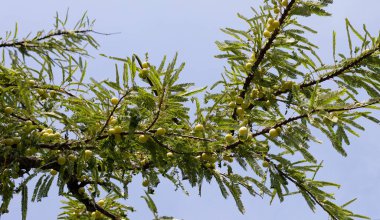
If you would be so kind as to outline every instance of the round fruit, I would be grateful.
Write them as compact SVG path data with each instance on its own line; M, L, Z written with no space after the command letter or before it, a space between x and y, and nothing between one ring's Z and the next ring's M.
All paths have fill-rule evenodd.
M239 136L247 136L248 135L248 131L247 127L244 126L240 128L239 131Z
M240 105L242 104L244 100L241 96L237 96L236 99L236 103Z
M149 182L146 178L142 183L142 184L144 187L148 187L149 186Z
M56 170L52 169L50 170L50 174L54 176L57 175L58 172Z
M139 74L139 77L144 79L145 78L148 76L149 70L147 68L143 68L143 70L142 68Z
M113 125L117 123L117 119L115 117L111 117L108 123L111 125Z
M266 161L265 160L262 164L263 167L269 167L269 163Z
M115 126L114 129L115 134L119 134L122 133L122 129L121 126Z
M146 143L148 141L149 137L149 136L142 134L143 135L139 135L138 140L140 143Z
M162 136L160 135L165 135L166 133L166 129L165 128L161 128L161 127L157 129L155 133L157 135Z
M94 153L90 150L86 150L85 149L84 156L86 160L91 158L93 154Z
M263 34L265 38L269 38L271 36L271 32L267 30L265 30Z
M38 89L37 92L40 96L42 96L46 95L46 91L43 89Z
M50 129L46 129L45 132L49 134L52 134L53 132L53 130L49 128Z
M142 67L145 68L149 68L149 66L150 66L148 62L144 62L143 64L142 62Z
M245 65L246 70L250 71L253 65L251 62L247 62Z
M273 138L277 137L279 134L279 132L275 129L273 128L269 130L269 136Z
M112 135L116 133L114 128L109 128L108 130L108 134Z
M269 18L267 22L269 24L273 24L274 20L273 18Z
M227 105L231 108L235 108L236 107L236 103L232 101Z
M281 5L285 7L288 6L288 0L282 0Z
M115 97L113 97L112 99L111 97L111 102L113 105L117 105L119 103L119 99Z
M225 137L226 142L228 143L232 143L234 140L233 136L231 135L233 134L226 134Z
M33 122L30 120L26 121L25 124L27 126L29 126L33 125Z
M273 21L272 25L275 29L279 27L280 26L280 22L278 20L274 20L276 21Z
M62 156L60 156L59 158L58 156L57 163L62 166L63 165L66 163L66 158Z
M173 153L172 152L168 152L167 155L167 157L173 157Z
M5 113L8 114L8 115L13 113L14 111L15 110L11 107L6 107L4 110Z
M80 194L84 194L85 192L85 188L84 187L80 187L78 190L79 195Z
M76 161L77 157L73 154L69 154L71 155L68 155L68 160L73 162Z
M200 132L204 130L204 126L201 124L197 124L194 129L195 132Z
M28 84L32 86L34 86L36 84L35 80L28 80Z
M276 28L272 25L270 25L268 24L266 28L269 32L273 32L275 29Z
M102 206L104 206L105 202L102 198L101 201L100 199L97 203L97 205Z
M239 106L238 108L237 106L236 113L237 115L242 116L244 113L244 109L243 108Z
M280 134L282 130L281 127L277 127L276 129L279 134Z
M277 7L273 9L274 13L276 14L280 13L280 9Z

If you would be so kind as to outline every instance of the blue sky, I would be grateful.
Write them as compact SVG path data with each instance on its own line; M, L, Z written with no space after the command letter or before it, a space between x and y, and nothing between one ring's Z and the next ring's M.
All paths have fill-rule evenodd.
M218 53L214 40L222 40L226 37L219 29L223 27L246 27L236 16L238 12L247 16L251 15L250 6L257 7L259 1L237 0L195 0L191 1L175 0L142 0L76 1L72 0L60 1L55 0L49 1L36 0L32 1L3 1L0 10L0 33L14 29L14 23L18 22L21 35L41 29L47 30L52 27L56 10L63 15L70 7L70 18L74 23L86 10L91 18L96 19L95 30L102 32L121 32L116 35L96 37L102 46L97 53L123 57L136 53L142 56L146 52L150 53L151 62L158 62L163 55L173 56L177 51L181 60L187 63L182 80L186 82L195 82L198 87L208 85L220 78L224 62L212 57ZM367 215L375 219L380 219L380 190L378 186L380 179L380 165L378 161L380 151L377 140L378 126L363 120L367 130L358 138L352 138L352 144L346 148L350 156L343 158L334 151L328 143L314 146L312 151L325 161L325 167L318 176L322 179L342 183L342 187L335 195L342 204L356 196L359 200L350 207L355 211ZM270 206L267 199L244 197L247 212L244 216L239 213L232 199L224 200L220 194L216 184L209 185L205 184L202 197L197 197L197 190L189 189L189 197L180 192L174 192L174 187L164 181L158 188L154 197L161 215L172 215L182 219L218 219L222 220L235 219L311 219L327 219L326 215L319 209L315 215L310 211L303 199L298 196L289 197L283 204L276 203ZM365 23L371 33L376 34L379 28L380 15L378 11L380 0L336 0L329 10L334 16L327 18L319 18L315 17L304 19L307 24L319 31L318 35L312 37L312 41L320 45L320 55L326 63L332 62L332 31L337 30L339 51L347 51L347 44L344 19L348 17L356 28ZM59 198L51 191L52 196L39 203L30 204L28 219L55 219L59 210ZM131 219L153 219L140 197L143 193L140 180L137 179L130 187L131 198L127 202L139 210L131 215ZM98 79L113 78L115 64L101 57L90 61L88 74ZM21 218L19 199L18 196L11 206L10 214L2 216L2 220L12 220Z

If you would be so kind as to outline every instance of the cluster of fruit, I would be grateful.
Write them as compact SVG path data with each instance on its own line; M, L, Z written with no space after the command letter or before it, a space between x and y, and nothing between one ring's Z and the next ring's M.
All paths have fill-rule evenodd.
M280 27L280 23L279 21L272 18L269 18L266 25L266 29L264 30L263 34L265 38L270 38L272 34L273 31L279 27ZM286 7L288 4L288 0L283 0L280 2L280 6ZM277 16L280 12L280 8L276 5L273 10L274 10L274 12Z
M42 138L46 140L56 140L61 138L61 134L60 134L57 132L53 133L55 132L50 128L47 128L43 129L40 133Z
M148 62L144 62L143 64L142 62L142 68L139 73L139 77L143 79L147 78L149 72L149 68L150 66Z

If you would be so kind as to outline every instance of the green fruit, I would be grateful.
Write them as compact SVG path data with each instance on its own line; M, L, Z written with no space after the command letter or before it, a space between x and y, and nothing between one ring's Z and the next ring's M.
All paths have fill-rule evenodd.
M46 95L46 90L42 89L38 89L37 92L40 96L42 96Z
M244 137L248 135L248 131L247 127L244 126L240 128L239 131L239 136L240 136Z
M85 150L84 155L84 157L87 161L89 159L93 156L93 152L90 150Z
M80 194L84 194L85 192L85 188L84 187L80 187L78 190L79 195Z
M226 142L228 143L232 143L234 140L233 136L231 135L233 134L226 134L225 137Z
M266 29L263 33L263 34L265 38L269 38L271 36L271 32L267 30Z
M236 114L240 116L244 115L244 109L243 108L239 106L238 108L237 106L236 113Z
M101 201L100 199L97 203L97 205L102 206L104 206L105 202L102 198Z
M276 21L273 21L272 26L276 29L280 26L280 22L278 20L274 20Z
M243 97L239 96L237 96L236 99L236 104L241 105L242 104L244 100Z
M274 20L273 18L269 18L267 22L269 24L273 24Z
M227 105L231 108L235 108L236 107L236 103L232 101Z
M148 187L149 186L149 182L146 178L142 183L142 184L144 187Z
M138 140L140 143L146 143L148 141L149 137L150 136L146 135L142 134L143 135L139 135Z
M245 65L245 69L248 71L250 71L253 66L253 63L249 62L248 61Z
M111 97L111 102L113 105L117 105L119 103L119 99L115 97L113 97L112 99Z
M288 0L282 0L281 3L281 5L285 7L288 6Z
M34 86L36 84L35 80L28 80L28 83L30 86Z
M109 136L110 135L114 135L116 133L114 128L109 128L108 131Z
M280 13L280 9L277 7L273 9L273 10L275 14L279 14Z
M269 167L269 163L266 161L265 160L262 164L263 167Z
M50 129L46 129L45 132L49 134L52 134L54 131L53 130L49 128Z
M269 130L269 136L273 138L277 137L279 134L279 132L275 129L273 128Z
M117 123L117 119L115 117L111 117L108 123L108 124L113 125Z
M57 175L58 172L56 170L52 169L50 170L50 174L54 176Z
M122 133L122 129L121 126L115 126L114 129L115 134L119 134Z
M144 62L143 64L142 62L142 67L145 68L149 68L149 66L150 66L148 62Z
M204 126L201 124L197 124L194 129L195 132L200 132L204 130Z
M268 24L266 28L266 30L270 31L268 32L273 32L275 29L276 28L272 25Z
M76 161L77 159L77 158L74 154L70 154L69 156L68 154L68 160L72 162Z
M62 166L63 165L66 163L66 158L62 156L60 156L59 158L58 156L57 163Z
M144 68L140 70L139 77L143 79L147 78L149 71L147 68Z
M167 158L168 156L169 158L174 156L175 155L171 152L168 152L167 154Z
M276 129L278 133L279 134L280 134L282 130L281 127L277 127Z
M11 107L6 107L4 110L5 114L8 114L9 115L13 113L14 111L15 110Z
M26 126L30 126L34 124L33 123L31 120L27 120L25 123Z
M159 136L167 134L166 133L166 129L164 128L160 128L162 127L158 128L155 133L155 134Z

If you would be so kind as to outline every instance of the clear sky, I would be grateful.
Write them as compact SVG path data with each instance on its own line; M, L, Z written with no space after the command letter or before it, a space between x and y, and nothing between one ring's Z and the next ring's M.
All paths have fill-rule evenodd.
M95 30L102 32L121 32L120 34L108 36L96 36L102 46L96 53L104 53L108 55L124 57L136 53L142 56L146 52L150 52L151 62L158 62L163 55L172 56L179 51L180 60L186 62L187 66L182 76L184 82L195 82L198 87L208 85L220 78L224 62L212 57L218 53L214 40L222 40L226 37L219 29L223 27L246 27L236 16L238 12L247 16L251 15L250 6L257 7L259 0L194 0L190 1L176 0L110 0L106 1L86 0L45 1L41 0L26 1L16 0L4 0L0 8L0 31L4 37L5 31L14 29L14 23L18 21L20 33L25 35L30 32L53 27L55 11L63 15L70 8L70 17L73 24L86 10L91 18L96 19ZM174 186L164 182L156 190L157 194L153 196L157 204L160 215L169 215L188 220L218 219L222 220L237 219L269 220L284 219L294 220L303 219L313 220L328 219L320 209L314 215L300 196L289 197L281 205L277 202L270 206L267 200L245 196L244 200L247 212L244 216L239 213L232 199L224 200L216 184L209 185L205 184L202 197L197 196L197 190L189 188L189 198L180 192L174 192ZM348 158L343 158L334 151L327 142L313 147L312 151L325 161L325 167L319 175L320 179L341 183L343 187L335 194L341 204L357 196L358 201L351 206L354 211L380 220L380 189L378 185L380 181L380 148L377 141L378 127L370 122L363 121L367 130L361 133L361 138L352 138L352 144L346 148L349 154ZM313 17L305 19L310 26L319 31L318 35L311 38L320 48L320 54L326 63L332 63L332 31L337 30L339 51L347 51L347 44L344 19L348 17L355 26L360 28L364 22L374 36L380 28L379 0L336 0L329 10L334 16L327 18ZM49 198L39 203L30 204L28 219L56 219L60 204L55 190L51 190ZM127 202L139 210L131 215L131 219L153 219L140 196L143 195L140 179L130 186L131 197ZM98 79L114 78L114 63L103 58L89 60L89 75ZM12 220L21 219L19 196L11 205L11 213L1 217L1 220ZM380 113L375 114L380 118Z

